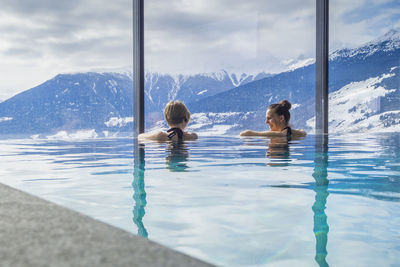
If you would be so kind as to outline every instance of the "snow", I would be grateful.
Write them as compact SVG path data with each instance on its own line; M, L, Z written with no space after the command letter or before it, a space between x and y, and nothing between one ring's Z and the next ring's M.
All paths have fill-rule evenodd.
M207 90L203 90L198 93L197 94L197 95L201 95L207 92L209 90L205 89Z
M133 123L133 117L127 117L123 118L117 117L112 117L106 122L103 123L108 127L123 127L127 125L129 123Z
M14 119L11 117L0 117L0 122L9 121Z
M229 78L233 86L237 87L241 85L244 81L250 77L252 81L256 75L252 75L241 72L235 73L237 72L229 72L225 70L221 70L217 72L207 73L203 73L200 75L207 77L209 77L213 79L218 81L222 81L227 78ZM263 73L259 73L257 74L261 74Z
M148 87L146 86L148 88L145 92L145 93L148 97L150 101L154 103L153 99L152 98L151 92L153 89L153 84L155 84L157 83L159 78L159 74L157 73L147 73L145 76L145 84L149 86Z
M201 135L217 135L226 133L233 128L238 127L241 120L246 121L248 117L253 112L237 112L215 113L212 112L208 113L195 113L191 114L190 121L186 131L195 132ZM154 126L147 131L157 131L161 130L164 131L169 128L165 121L161 120L156 122ZM238 121L239 117L240 121Z
M383 126L386 122L381 118L385 113L390 114L396 114L400 111L393 111L382 113L380 113L380 98L396 90L394 89L385 89L384 87L376 85L384 80L395 75L396 74L385 74L381 76L370 78L366 80L358 82L353 82L330 94L329 95L329 126L330 132L338 133L353 132L372 132L391 131L387 129L397 129L398 125ZM315 126L315 116L307 121L307 125L314 130ZM400 121L396 123L400 125Z
M388 41L389 42L391 42L400 41L400 28L395 28L386 33L382 36L368 43L369 44L376 44Z
M289 65L290 64L287 68L289 69L287 70L293 70L310 65L315 63L315 59L313 58L307 58L307 59L296 61L298 62L290 61ZM295 63L292 63L293 62Z
M209 73L203 73L200 75L207 77L209 77L215 80L219 81L223 81L228 75L228 73L224 70L220 70L220 71Z
M168 100L170 101L175 100L177 95L180 90L181 86L190 76L184 75L178 74L180 75L172 75L171 77L173 78L174 82L171 89L168 93Z
M93 83L92 90L93 90L95 94L97 94L96 87L96 83Z
M154 125L155 126L153 126L147 130L145 131L148 132L153 132L158 131L162 130L160 131L165 131L169 128L167 124L164 120L159 120L161 121L157 121Z
M88 139L92 139L98 137L98 135L94 129L89 129L91 130L80 130L76 132L72 133L69 133L65 131L60 131L53 135L50 135L46 137L47 139L52 140L73 140Z
M106 137L116 137L118 136L118 132L112 132L106 131L102 131L102 135L103 133L104 137L108 138Z
M353 49L343 49L335 51L330 55L330 61L338 57L345 57L349 58L360 55L363 55L364 58L369 56L373 54L378 51L383 51L385 52L394 50L400 48L400 28L395 28L397 29L393 29L384 35L361 46Z
M208 129L197 132L198 136L206 136L219 135L223 135L227 133L230 129L236 126L237 125L214 125L210 128L206 128Z
M397 111L390 111L374 115L364 120L350 128L350 132L366 132L368 129L368 132L399 132L400 130L400 110L395 110ZM394 123L390 125L386 125L387 121L381 118L387 117L385 116L388 116L392 118L396 118L397 116L397 119L391 119L395 122Z
M244 73L237 73L231 72L229 73L225 70L219 70L221 71L207 73L193 74L174 74L154 72L146 72L145 77L145 94L150 102L157 105L157 100L159 103L160 99L156 100L154 96L156 90L158 95L162 89L167 95L167 102L174 100L178 97L184 84L195 95L193 88L189 85L185 84L189 79L195 84L208 78L222 83L230 89L255 80L255 78L260 79L267 75L263 72L259 73L256 75L251 75ZM209 88L197 93L197 95L201 95L207 92L211 92L211 88ZM160 89L160 82L163 82L168 81L168 84L164 84ZM172 79L172 81L168 80Z
M237 126L238 119L236 118L241 118L245 120L251 112L235 112L215 113L212 112L208 113L195 113L191 115L191 119L188 128L188 130L192 131L207 132L211 131L220 132L226 133L228 130Z
M115 80L109 80L107 81L109 85L108 88L113 90L114 94L118 93L117 92L117 88L115 88L119 85L118 84Z
M248 77L249 77L249 75L244 73L243 72L240 76L234 73L230 73L228 76L230 79L233 85L236 87L240 86L243 81ZM239 76L239 80L238 78Z
M301 106L301 104L292 104L291 109L292 110L293 110Z

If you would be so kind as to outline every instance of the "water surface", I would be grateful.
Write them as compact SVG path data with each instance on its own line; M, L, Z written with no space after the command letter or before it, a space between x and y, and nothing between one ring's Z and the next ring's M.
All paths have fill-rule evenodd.
M180 143L149 143L134 146L133 140L128 138L77 140L0 140L2 163L0 181L4 183L57 203L113 225L212 263L225 266L395 266L400 256L400 134L341 136L330 136L328 140L321 137L309 136L303 140L287 142L259 138L217 137L202 137L197 141Z

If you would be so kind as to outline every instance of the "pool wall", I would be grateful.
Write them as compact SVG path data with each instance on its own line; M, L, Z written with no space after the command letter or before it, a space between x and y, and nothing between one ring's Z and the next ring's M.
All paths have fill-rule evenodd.
M161 266L213 266L145 239L90 218L86 216L4 185L0 183L0 230L1 234L0 257L2 266Z

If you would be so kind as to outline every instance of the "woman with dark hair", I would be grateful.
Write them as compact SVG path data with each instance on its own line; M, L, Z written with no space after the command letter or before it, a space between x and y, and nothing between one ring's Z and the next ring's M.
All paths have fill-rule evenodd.
M271 104L268 108L266 114L266 124L269 124L270 131L257 132L251 130L247 130L240 133L240 136L254 136L277 137L287 137L288 141L293 137L302 137L306 136L305 130L294 130L289 126L290 114L291 103L287 100L283 100L278 104Z

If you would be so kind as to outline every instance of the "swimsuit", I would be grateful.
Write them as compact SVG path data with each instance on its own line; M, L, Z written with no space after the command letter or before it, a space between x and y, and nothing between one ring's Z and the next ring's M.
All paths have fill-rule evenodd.
M287 126L280 131L283 132L285 130L287 130L286 135L287 139L290 140L291 140L292 131L290 127L288 126Z
M183 138L183 131L179 128L169 128L171 129L167 130L167 133L169 133L168 138L171 139L174 137L172 136L178 135L178 140L182 140Z

